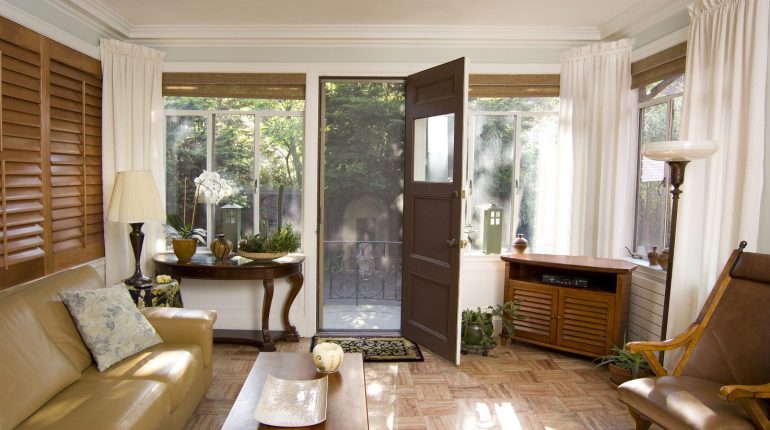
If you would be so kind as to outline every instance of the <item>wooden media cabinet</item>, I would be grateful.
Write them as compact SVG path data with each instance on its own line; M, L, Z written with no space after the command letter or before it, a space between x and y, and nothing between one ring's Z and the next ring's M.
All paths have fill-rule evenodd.
M526 318L514 321L515 332L513 338L521 341L594 357L609 354L613 345L621 346L627 325L632 271L637 267L633 264L622 260L539 254L508 254L500 257L506 263L504 293L504 301L520 301L518 313ZM508 334L504 331L500 338L503 344L507 343Z

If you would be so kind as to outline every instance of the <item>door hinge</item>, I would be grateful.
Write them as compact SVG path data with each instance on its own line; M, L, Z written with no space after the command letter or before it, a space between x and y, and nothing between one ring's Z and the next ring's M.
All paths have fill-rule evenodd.
M464 240L460 240L459 244L461 249L463 249L468 245L468 241L463 239Z
M463 199L467 198L466 197L466 191L463 189L462 189L460 194L460 198Z

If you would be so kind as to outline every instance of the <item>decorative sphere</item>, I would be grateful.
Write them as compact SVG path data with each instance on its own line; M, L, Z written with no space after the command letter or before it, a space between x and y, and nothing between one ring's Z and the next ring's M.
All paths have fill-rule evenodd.
M325 342L324 343L320 343L315 346L312 353L314 362L319 372L326 373L332 373L337 372L344 358L344 353L342 349L338 344Z

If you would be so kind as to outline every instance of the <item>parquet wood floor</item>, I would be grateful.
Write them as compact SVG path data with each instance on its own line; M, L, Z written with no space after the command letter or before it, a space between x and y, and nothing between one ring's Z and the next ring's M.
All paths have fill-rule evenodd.
M370 428L376 430L542 429L564 430L583 429L613 430L632 429L633 423L624 406L618 401L615 389L608 383L608 372L604 369L596 369L589 359L518 343L493 349L489 358L474 354L464 355L460 366L455 366L439 359L423 349L426 361L414 363L365 363L366 386ZM238 345L215 344L213 352L214 382L187 425L187 430L220 429L258 354L258 348ZM309 351L310 339L304 338L298 343L279 342L278 351Z

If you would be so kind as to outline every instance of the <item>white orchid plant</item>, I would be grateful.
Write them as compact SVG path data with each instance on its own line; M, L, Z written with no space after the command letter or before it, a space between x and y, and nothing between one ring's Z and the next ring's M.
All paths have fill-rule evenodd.
M199 201L208 204L217 204L223 199L233 194L233 189L231 185L216 172L204 170L201 174L193 180L196 187L193 203L192 215L190 223L186 223L186 217L187 185L189 180L185 179L183 201L182 217L176 214L167 214L167 224L164 224L164 228L169 235L175 238L190 239L194 239L205 244L206 240L206 233L205 229L193 227L195 216L196 208Z

